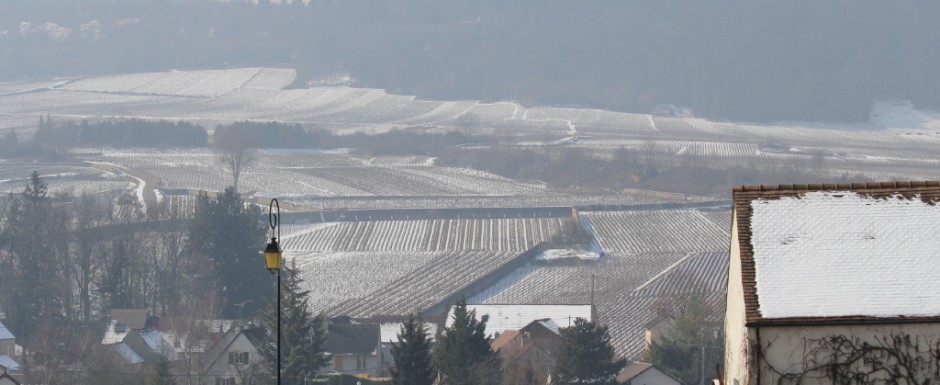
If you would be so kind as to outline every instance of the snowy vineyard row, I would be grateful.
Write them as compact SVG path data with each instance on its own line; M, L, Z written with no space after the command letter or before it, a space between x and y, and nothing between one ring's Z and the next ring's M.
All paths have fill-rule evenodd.
M315 294L311 296L311 309L316 312L325 311L329 314L341 314L357 317L366 317L379 314L406 314L432 305L464 287L471 282L495 270L517 254L510 251L461 251L456 252L363 252L306 253L288 252L284 256L294 261L301 270L305 288Z
M388 252L425 251L509 250L524 251L542 242L546 242L561 236L567 218L510 218L506 219L457 219L336 222L323 225L314 225L307 231L291 229L282 244L285 250L302 252L317 251L384 251Z
M727 249L730 228L719 225L697 210L660 210L656 211L589 212L581 213L581 221L588 227L592 229L595 239L600 247L606 251L624 253L663 252L689 252Z

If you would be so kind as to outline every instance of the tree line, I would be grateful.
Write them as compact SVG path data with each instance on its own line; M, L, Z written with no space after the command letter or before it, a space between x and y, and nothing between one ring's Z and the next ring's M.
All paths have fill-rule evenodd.
M57 370L58 366L81 365L84 369L77 378L68 377L77 383L107 383L111 377L111 363L100 361L102 354L92 354L98 349L105 326L103 321L112 308L147 308L151 315L197 319L230 318L251 318L273 298L274 286L258 255L265 237L257 207L247 206L231 188L213 196L199 195L191 212L178 204L168 202L144 211L134 195L50 193L47 185L37 172L33 172L23 190L0 197L0 290L0 313L24 350L24 370L29 381L57 382L72 374Z

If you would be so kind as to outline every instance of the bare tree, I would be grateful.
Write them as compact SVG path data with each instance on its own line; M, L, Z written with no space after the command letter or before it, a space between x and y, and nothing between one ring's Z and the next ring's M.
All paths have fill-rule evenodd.
M218 155L219 161L225 165L231 173L233 178L233 186L236 192L238 192L239 180L242 170L254 161L257 145L257 139L254 132L250 127L236 123L228 127L218 126L213 133L213 148Z

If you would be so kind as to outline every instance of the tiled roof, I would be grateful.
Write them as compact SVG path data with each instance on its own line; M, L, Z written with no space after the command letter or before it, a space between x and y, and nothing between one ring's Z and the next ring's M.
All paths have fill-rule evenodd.
M148 314L148 309L112 309L110 313L110 319L127 326L132 329L140 329L145 328Z
M939 303L940 293L931 286L940 280L935 268L940 259L934 246L940 213L940 181L914 182L741 186L732 190L740 253L746 317L747 323L823 323L940 321L940 304L924 308L924 303Z
M335 354L371 354L375 352L379 343L380 333L380 328L378 324L350 324L330 323L328 326L328 331L325 343L325 350L330 353Z
M507 330L494 339L491 343L491 347L494 351L498 351L501 347L515 338L520 332L513 330Z

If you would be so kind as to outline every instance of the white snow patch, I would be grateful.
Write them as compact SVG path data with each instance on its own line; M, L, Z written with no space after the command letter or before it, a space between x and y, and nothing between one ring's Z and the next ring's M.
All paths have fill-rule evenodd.
M129 328L125 327L122 332L117 332L117 321L112 320L109 325L103 338L101 344L106 345L121 343L126 336Z
M940 218L940 205L929 205L916 196L912 199L896 196L880 199L846 192L810 192L798 197L756 200L752 202L751 235L756 273L756 285L760 312L764 318L860 316L888 317L905 316L940 316L940 276L936 267L940 261L940 239L936 231Z
M551 249L543 252L536 256L535 259L539 261L548 261L568 259L577 259L589 261L596 261L600 258L600 254L594 251L567 249Z

